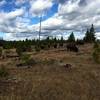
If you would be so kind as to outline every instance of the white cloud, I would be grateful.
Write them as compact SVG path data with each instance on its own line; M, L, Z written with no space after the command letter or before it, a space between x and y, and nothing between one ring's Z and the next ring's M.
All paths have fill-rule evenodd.
M74 0L74 3L73 0L71 0L69 1L64 4L59 4L58 13L58 15L62 17L62 20L64 20L63 22L68 26L72 27L72 30L73 28L72 26L74 25L74 29L78 28L79 26L83 27L83 28L87 26L87 27L91 25L92 23L95 24L95 28L97 26L97 22L99 26L99 24L98 20L100 20L100 9L99 4L100 6L100 0L94 0L96 1L90 0L86 0L86 5L84 6L80 6L79 3L81 0Z
M85 32L87 28L90 28L90 24L94 24L96 31L96 35L99 39L100 35L100 0L84 0L85 4L84 2L85 5L83 5L83 1L81 0L56 0L60 2L58 5L58 12L51 17L43 21L42 22L42 33L50 36L54 36L61 37L62 34L66 39L73 30L74 34L75 32L76 38L83 37ZM8 13L2 12L0 12L0 32L1 30L5 32L9 31L8 35L7 33L6 35L6 39L25 39L26 37L31 39L35 37L38 37L39 24L40 23L31 25L31 19L33 17L37 17L42 13L43 13L52 7L54 3L53 0L31 0L29 1L30 5L29 12L27 10L25 13L25 8L17 9ZM18 5L22 4L27 0L17 0ZM30 15L28 15L29 13ZM31 15L31 18L30 17Z
M5 16L6 19L13 19L19 16L22 16L24 13L24 9L22 8L20 9L16 9L16 10L9 13L6 13Z
M15 30L13 28L16 23L16 18L22 16L23 16L24 12L24 10L22 7L21 9L17 9L13 11L6 13L8 12L1 12L0 15L0 31L3 32L11 32Z
M22 7L21 9L17 9L8 13L4 12L1 12L0 15L1 21L3 18L5 22L6 19L12 19L10 20L17 18L15 17L22 16L24 13L24 9Z
M100 6L100 1L98 0L93 1L91 0L87 0L86 3L88 5L82 6L79 5L80 0L70 0L70 1L63 4L59 4L58 11L58 13L51 18L50 18L47 20L43 22L42 23L42 28L43 32L45 29L45 34L47 31L47 34L53 34L51 35L55 34L58 35L62 33L65 37L66 36L70 33L68 31L72 32L72 30L75 34L77 38L82 37L83 37L85 32L87 28L90 28L91 24L94 24L96 31L100 31L99 26L100 28L100 9L99 4ZM99 35L96 34L98 38ZM99 32L98 34L100 34ZM65 33L67 34L64 34ZM81 34L78 34L79 33Z
M97 32L96 35L97 39L100 39L100 32Z
M31 1L30 2L31 8L30 9L30 13L34 16L39 16L42 12L42 14L50 8L51 8L53 4L52 0L34 0L36 1L33 0Z
M15 5L20 6L29 0L16 0Z
M76 2L69 1L63 4L64 5L60 4L59 5L59 9L58 7L59 14L64 14L67 13L65 14L70 13L76 11L79 9L79 4L78 6L79 0L76 0Z
M47 20L42 22L42 25L44 28L52 27L53 26L53 27L56 27L63 24L63 20L61 18L57 17L56 13L55 15ZM57 17L57 18L56 17Z

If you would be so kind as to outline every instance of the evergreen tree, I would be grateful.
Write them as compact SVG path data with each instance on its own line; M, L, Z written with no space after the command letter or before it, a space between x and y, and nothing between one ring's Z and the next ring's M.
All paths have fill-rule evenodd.
M84 39L85 42L89 42L90 40L90 33L88 29L87 29Z
M75 42L75 37L73 31L68 38L68 42Z
M95 35L95 31L93 23L90 29L90 37L91 41L89 42L95 42L95 38L96 40Z
M89 31L88 28L84 38L84 41L87 42L92 43L90 42L95 42L95 38L96 40L95 35L95 31L93 23Z

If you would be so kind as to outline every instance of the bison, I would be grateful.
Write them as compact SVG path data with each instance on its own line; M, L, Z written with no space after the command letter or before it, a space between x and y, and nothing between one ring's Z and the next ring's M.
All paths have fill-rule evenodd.
M69 69L71 69L72 65L70 64L66 64L65 63L64 68Z
M67 51L69 51L78 52L79 51L78 47L74 44L69 44L65 47L67 47Z

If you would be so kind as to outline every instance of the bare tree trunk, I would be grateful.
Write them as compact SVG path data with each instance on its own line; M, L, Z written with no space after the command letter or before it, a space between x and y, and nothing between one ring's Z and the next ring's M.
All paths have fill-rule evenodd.
M39 32L39 40L40 42L41 31L41 27L42 15L40 17L40 21Z

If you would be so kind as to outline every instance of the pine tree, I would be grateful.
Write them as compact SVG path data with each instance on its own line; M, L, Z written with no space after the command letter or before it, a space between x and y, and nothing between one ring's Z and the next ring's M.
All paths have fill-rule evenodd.
M96 40L95 35L95 31L93 23L90 29L90 40L91 38L90 42L95 42L95 38Z
M87 42L92 43L90 42L95 42L95 38L96 40L95 35L95 31L93 23L89 31L88 28L84 38L84 41Z
M73 31L68 38L68 42L75 42L75 37Z
M89 29L87 29L84 39L85 42L89 42L90 40L90 34Z

